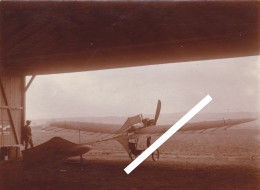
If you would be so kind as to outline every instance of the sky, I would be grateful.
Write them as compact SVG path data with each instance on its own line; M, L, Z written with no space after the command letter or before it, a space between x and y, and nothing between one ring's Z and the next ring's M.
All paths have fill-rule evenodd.
M158 98L162 101L162 108L161 113L170 113L187 112L204 97L208 94L214 99L201 111L206 113L245 112L257 112L260 106L259 102L260 88L260 56L247 57L211 60L179 63L172 63L157 65L105 70L83 72L62 74L42 75L37 75L27 92L26 103L27 110L26 115L27 119L47 119L62 118L104 116L131 116L142 113L145 114L154 114ZM30 78L31 77L27 77L27 82Z

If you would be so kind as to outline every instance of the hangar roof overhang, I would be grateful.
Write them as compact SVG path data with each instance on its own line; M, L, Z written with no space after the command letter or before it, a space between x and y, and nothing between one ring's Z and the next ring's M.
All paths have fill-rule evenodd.
M26 75L71 72L114 68L134 66L189 61L246 56L259 55L259 40L260 34L259 19L260 1L254 1L137 1L111 1L61 2L57 1L53 2L43 1L37 2L19 1L7 2L1 1L0 6L0 66L2 72L9 71L16 71Z

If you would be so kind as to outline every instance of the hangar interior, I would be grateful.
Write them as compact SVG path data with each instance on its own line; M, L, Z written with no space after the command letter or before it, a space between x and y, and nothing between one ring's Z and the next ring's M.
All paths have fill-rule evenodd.
M22 127L25 121L26 106L25 97L26 91L33 79L26 85L24 77L31 75L73 72L136 66L223 58L259 55L259 39L260 29L259 25L260 1L171 1L173 2L153 1L145 2L131 1L57 1L53 2L47 1L0 1L0 8L0 118L0 147L22 145Z

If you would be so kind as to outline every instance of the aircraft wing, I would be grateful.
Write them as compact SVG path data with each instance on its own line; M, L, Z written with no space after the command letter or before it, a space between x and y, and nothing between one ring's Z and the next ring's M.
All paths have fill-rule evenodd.
M185 124L178 132L192 131L202 131L210 129L227 128L240 124L250 122L256 120L256 118L244 118L242 119L236 119L220 120L208 121L189 123ZM156 136L161 134L167 131L172 125L158 125L158 126L143 128L135 132L135 134L131 137L133 138L143 136Z
M82 135L85 135L91 137L93 143L96 142L108 140L112 139L116 139L122 135L122 133L118 133L118 129L122 126L118 125L100 123L78 122L54 122L44 129L46 130L59 132L57 131L80 131ZM227 128L240 124L245 123L256 120L256 118L244 118L240 119L235 119L207 121L188 123L183 126L178 132L193 131L202 131L210 129ZM129 138L134 138L144 136L151 136L149 135L155 136L159 135L167 131L172 125L162 125L154 126L143 128L136 130L134 134L126 136Z
M61 122L53 122L49 124L50 127L54 127L66 129L73 130L91 132L102 133L115 134L117 130L122 126L118 124L94 123L96 122L87 122L69 121L63 121Z
M116 125L100 123L76 122L53 122L43 130L54 132L61 132L59 136L63 135L62 137L66 138L66 135L64 136L64 133L68 132L71 136L71 132L79 132L82 140L79 144L92 144L103 141L112 140L117 140L124 148L129 153L128 147L128 143L129 139L134 138L153 136L159 136L163 133L167 131L172 125L162 125L154 126L143 128L136 130L134 134L121 133L117 133L121 125ZM210 129L227 128L240 124L250 122L256 120L256 118L244 118L242 119L234 119L222 120L208 121L189 123L185 124L178 132L193 131L202 131Z
M245 118L241 119L234 119L222 120L208 121L189 123L185 124L178 132L193 131L202 131L210 129L227 128L232 127L239 124L250 122L256 120L256 118ZM161 135L167 131L172 125L157 125L159 126L154 126L150 127L142 128L136 131L134 134L130 135L119 135L105 140L109 140L113 139L116 140L123 146L127 153L128 151L129 153L128 146L128 140L132 138L146 137L151 136L155 136L157 137Z
M95 123L87 122L67 121L64 121L60 122L53 122L41 129L45 131L52 133L51 135L55 134L55 136L58 136L66 139L70 138L70 140L80 144L91 144L102 141L113 139L122 134L120 134L115 133L121 126L122 125L113 124Z
M122 136L130 126L141 122L142 117L140 114L132 117L128 117L126 121L123 125L115 124L98 123L90 122L67 121L57 122L53 122L48 125L48 127L45 127L44 130L48 131L61 132L65 133L66 132L78 131L83 137L83 141L82 143L90 142L94 143L96 142L108 140L113 139L117 137Z

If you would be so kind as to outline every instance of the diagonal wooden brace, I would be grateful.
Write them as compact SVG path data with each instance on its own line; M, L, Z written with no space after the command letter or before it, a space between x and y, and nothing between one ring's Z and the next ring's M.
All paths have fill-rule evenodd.
M35 78L36 76L37 75L33 75L27 85L24 90L26 92Z

